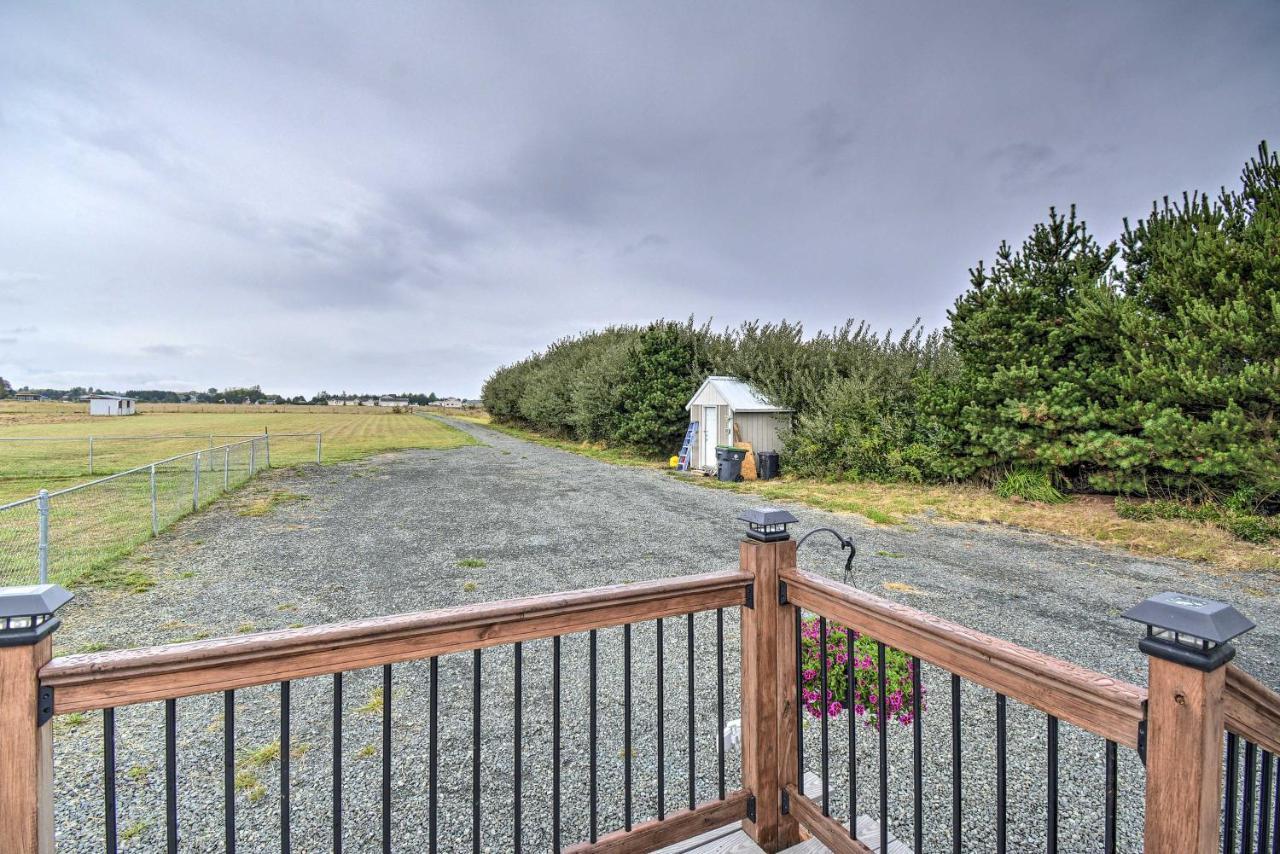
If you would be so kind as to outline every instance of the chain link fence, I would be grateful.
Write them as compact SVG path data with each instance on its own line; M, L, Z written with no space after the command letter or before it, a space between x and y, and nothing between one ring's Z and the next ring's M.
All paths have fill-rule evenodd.
M250 479L258 471L266 467L318 461L321 447L314 434L287 434L281 437L264 435L172 456L85 483L0 505L0 586L53 582L67 584L106 565L183 517ZM308 435L308 456L299 456L304 443L288 441Z

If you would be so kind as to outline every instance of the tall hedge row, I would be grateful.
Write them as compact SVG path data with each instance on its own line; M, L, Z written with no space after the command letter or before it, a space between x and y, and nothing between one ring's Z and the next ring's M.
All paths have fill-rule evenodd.
M1234 504L1275 509L1280 490L1280 159L1263 144L1243 170L1240 188L1211 197L1197 193L1157 204L1115 243L1100 244L1072 207L1065 215L1053 209L1017 248L1001 243L990 267L979 261L941 332L927 333L917 325L900 335L880 334L854 322L807 337L799 324L750 322L725 331L674 320L607 329L556 342L544 351L495 372L484 387L484 401L494 418L565 437L630 447L652 454L673 454L688 422L683 405L709 373L739 375L797 413L784 445L785 465L794 473L830 478L922 481L991 478L1016 467L1043 471L1064 488L1144 495L1230 498Z

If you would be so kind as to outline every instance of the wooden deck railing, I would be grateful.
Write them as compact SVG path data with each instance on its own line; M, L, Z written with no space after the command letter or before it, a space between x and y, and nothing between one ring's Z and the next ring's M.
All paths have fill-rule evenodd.
M853 795L848 825L831 814L828 800L804 792L805 755L798 665L803 613L846 627L912 658L917 681L922 662L951 674L953 695L952 750L959 763L959 680L987 688L998 697L998 838L1004 842L1004 702L1009 698L1045 714L1049 726L1048 838L1057 844L1057 721L1067 721L1105 741L1106 848L1115 850L1116 747L1144 750L1149 772L1145 817L1147 850L1213 851L1222 819L1222 737L1225 729L1272 754L1280 754L1280 697L1234 666L1207 672L1167 661L1151 659L1151 691L797 569L794 541L741 541L739 570L283 631L50 659L50 622L32 643L0 643L0 837L7 853L35 854L52 850L54 840L50 716L160 701L171 711L176 699L326 675L339 679L345 671L383 667L385 697L390 700L390 665L431 658L440 656L472 651L479 666L479 649L513 645L516 665L516 825L520 820L520 644L582 632L592 633L592 739L595 725L595 630L627 626L626 682L630 699L630 625L697 613L738 608L741 636L742 787L726 789L721 752L719 798L694 804L692 722L689 731L690 771L688 808L632 823L630 757L627 753L627 825L596 834L593 757L591 838L566 848L571 851L644 852L738 820L765 851L779 851L812 834L834 851L869 853L871 840L856 839ZM880 843L888 839L884 691L880 691ZM915 832L920 845L921 723L914 717ZM390 760L384 750L384 850L390 850ZM167 779L169 843L176 846L175 782ZM958 764L953 791L953 835L962 846ZM229 844L234 843L234 793L228 786ZM823 793L827 790L827 756L821 756ZM560 718L556 693L555 739L558 751ZM828 721L825 712L820 721L825 750ZM384 744L392 720L384 710ZM692 663L693 623L689 617L689 650ZM722 660L720 722L724 717ZM114 821L114 800L106 813Z

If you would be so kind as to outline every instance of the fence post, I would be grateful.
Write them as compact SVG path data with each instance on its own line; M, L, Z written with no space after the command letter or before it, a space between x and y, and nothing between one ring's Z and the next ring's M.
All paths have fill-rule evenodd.
M250 442L249 456L248 477L251 479L255 472L256 450L256 439L251 439Z
M49 493L45 488L38 491L37 501L38 517L38 573L39 583L44 584L48 583L49 522L50 505L49 500Z
M229 461L230 447L226 446L224 449L224 469L223 488L224 492L228 490L229 486Z
M269 432L264 427L265 464L266 468L270 468L271 464L270 461L270 441Z
M201 460L201 452L196 452L194 459L193 470L193 501L192 505L193 511L198 509L199 504Z
M51 854L54 849L52 785L53 777L51 708L39 690L38 670L51 659L52 635L60 623L52 614L72 596L56 584L33 588L0 588L0 626L9 625L0 631L0 757L0 833L3 850L15 854Z
M781 601L778 573L783 568L795 567L796 544L784 533L770 542L744 538L740 544L740 568L755 574L752 605L742 609L741 645L742 665L742 763L744 786L755 795L755 816L743 822L747 833L765 852L777 852L800 842L798 822L782 812L782 787L789 783L795 785L799 778L796 753L795 662L795 607Z
M154 462L150 467L150 488L151 510L151 516L153 536L157 536L159 531L158 520L157 491L156 468Z
M90 475L94 474L94 438L91 434L88 438L88 472Z
M1128 610L1124 616L1146 624L1148 632L1139 645L1149 660L1146 748L1147 781L1144 838L1144 850L1153 852L1178 851L1190 854L1213 854L1219 847L1222 796L1225 666L1235 655L1235 649L1228 641L1254 626L1229 604L1172 593L1161 593Z
M316 453L316 463L321 465L322 459L322 433L319 432L315 435L317 436Z

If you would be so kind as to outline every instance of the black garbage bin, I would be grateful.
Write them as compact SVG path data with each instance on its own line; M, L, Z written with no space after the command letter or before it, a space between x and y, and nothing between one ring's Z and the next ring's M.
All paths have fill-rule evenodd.
M769 480L779 476L780 470L779 454L775 451L762 451L756 453L757 463L757 477L761 480Z
M733 482L742 481L741 468L747 452L746 450L730 446L717 446L716 450L717 466L717 477L719 481Z

